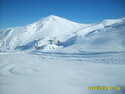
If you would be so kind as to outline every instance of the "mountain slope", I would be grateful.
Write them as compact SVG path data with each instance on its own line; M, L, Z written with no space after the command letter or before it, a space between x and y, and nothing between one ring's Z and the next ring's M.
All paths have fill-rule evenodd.
M76 50L77 51L124 51L125 49L125 20L123 17L122 19L114 20L111 21L111 20L102 21L101 23L95 24L79 31L78 33L77 31L77 37L75 37L76 39L72 41L68 41L71 42L69 43L74 42L68 49L72 49L72 51Z
M38 21L28 25L20 27L6 29L0 30L0 49L1 51L14 50L44 50L48 51L52 50L63 51L91 51L101 51L120 50L124 50L125 48L125 38L124 40L125 34L125 18L118 19L114 20L105 20L99 23L91 24L81 24L70 21L63 18L57 17L59 16L50 15L50 16L43 18Z

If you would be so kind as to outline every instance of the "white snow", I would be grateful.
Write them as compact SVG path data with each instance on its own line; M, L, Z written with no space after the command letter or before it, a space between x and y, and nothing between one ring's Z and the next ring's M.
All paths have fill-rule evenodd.
M111 86L109 87L115 86L113 87L120 85L121 87L125 85L125 74L124 76L125 70L125 58L124 60L125 53L123 52L114 52L108 53L110 52L100 53L86 53L88 52L80 53L51 53L32 52L32 54L24 53L20 52L18 53L11 53L1 54L0 57L1 62L0 65L0 94L124 94L125 92L121 90L88 90L89 85L90 86Z
M32 24L22 27L18 27L9 29L1 30L0 32L2 33L0 37L1 39L1 44L3 44L1 48L2 50L6 50L6 48L9 48L10 50L14 49L19 46L21 46L34 41L34 40L38 40L37 42L45 40L46 44L47 43L49 42L47 41L52 39L55 40L60 40L64 41L69 38L73 36L73 33L80 29L81 28L86 27L84 26L88 26L89 25L74 23L76 22L72 22L63 18L62 18L55 16L52 15L44 18L43 18L36 22ZM34 45L36 44L35 42Z
M125 18L110 20L112 19L102 21L102 22L91 24L82 24L73 22L61 17L51 15L41 19L31 24L24 26L12 28L4 29L0 30L0 94L125 94L125 51ZM122 90L89 90L88 87L91 86L104 86L111 87L120 86Z
M41 51L42 50L48 49L49 52L51 50L47 47L50 46L49 41L50 40L51 40L56 43L59 40L60 40L62 45L59 45L55 44L54 50L56 48L61 50L65 49L69 49L74 48L72 49L73 51L75 47L76 49L76 51L80 51L81 49L86 51L97 50L102 51L106 50L109 51L114 50L112 51L121 50L125 50L124 36L125 24L125 18L118 19L112 20L105 20L99 23L91 24L81 24L73 22L57 16L51 15L50 16L43 18L32 24L20 27L5 29L0 31L0 50L4 51L16 49L21 50L34 50L36 46L37 47L39 47ZM65 45L67 45L66 43L69 42L70 42L71 45L68 43L68 46ZM76 40L72 38L74 38L75 36ZM112 49L112 46L116 46L114 47ZM53 48L54 47L49 47L49 48ZM104 46L107 45L109 46Z

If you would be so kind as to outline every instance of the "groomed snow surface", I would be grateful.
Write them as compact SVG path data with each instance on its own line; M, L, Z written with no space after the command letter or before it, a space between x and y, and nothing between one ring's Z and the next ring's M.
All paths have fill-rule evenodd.
M123 87L125 86L125 56L125 52L113 52L93 53L89 52L79 53L60 53L36 52L26 53L20 52L18 53L1 53L0 56L1 63L0 64L0 94L125 94L125 91ZM122 90L89 90L88 87L90 86L110 86L108 87L115 86L121 86Z
M35 23L24 26L13 28L4 29L0 30L0 94L125 94L125 18L118 19L112 20L105 20L99 23L89 24L81 24L70 21L63 18L52 15L41 19ZM115 87L119 86L122 88L119 90L90 90L87 88L92 86L93 87L101 86L108 87Z

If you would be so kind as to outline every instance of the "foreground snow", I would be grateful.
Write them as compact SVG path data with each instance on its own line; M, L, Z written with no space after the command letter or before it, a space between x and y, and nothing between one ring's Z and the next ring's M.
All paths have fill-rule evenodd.
M125 85L125 60L124 55L125 57L125 52L101 52L95 53L89 52L71 53L43 52L33 51L35 52L28 53L18 52L20 53L14 52L16 53L1 53L0 56L0 94L124 94L125 92L124 90L88 90L89 85L90 86L119 86L124 87Z

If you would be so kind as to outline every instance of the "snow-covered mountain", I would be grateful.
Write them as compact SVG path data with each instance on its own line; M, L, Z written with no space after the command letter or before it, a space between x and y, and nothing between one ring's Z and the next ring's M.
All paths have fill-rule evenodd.
M50 16L43 18L32 24L31 24L24 26L12 28L4 29L0 30L0 49L1 51L18 50L40 50L49 51L53 50L58 51L112 51L116 50L120 51L121 50L125 50L125 18L118 19L112 20L105 20L99 23L89 24L81 24L73 22L63 18L57 17L59 16L50 15Z
M125 94L125 62L125 18L118 19L114 20L105 20L101 22L92 24L81 24L77 23L55 16L51 15L40 20L32 24L20 27L4 29L0 30L0 94ZM98 90L90 89L97 86Z

